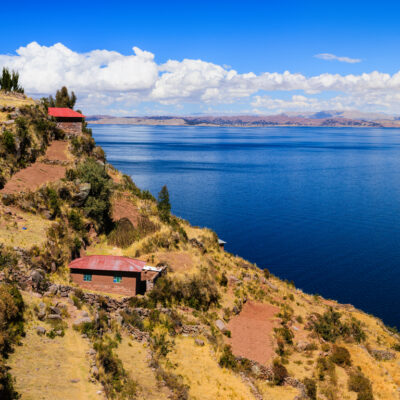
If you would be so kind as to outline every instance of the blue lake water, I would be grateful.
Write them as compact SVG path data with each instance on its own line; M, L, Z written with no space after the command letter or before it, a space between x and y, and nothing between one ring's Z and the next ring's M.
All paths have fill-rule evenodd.
M155 196L164 184L168 185L173 212L194 224L213 228L220 237L228 242L226 249L247 259L283 278L294 281L296 286L310 293L317 293L344 303L350 303L383 319L387 324L400 326L399 288L400 284L400 129L319 128L278 127L274 128L236 128L91 125L97 143L105 150L109 162L125 173L130 175L139 187L150 190Z

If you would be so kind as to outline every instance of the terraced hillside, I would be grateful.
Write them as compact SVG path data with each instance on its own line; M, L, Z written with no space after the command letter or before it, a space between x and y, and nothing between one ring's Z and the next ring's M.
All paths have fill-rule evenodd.
M23 121L11 120L0 126L3 160L1 173L4 180L0 210L0 326L0 397L28 399L267 399L278 400L293 399L359 400L399 398L400 380L399 356L400 338L396 331L387 327L378 319L354 308L304 292L241 258L220 249L216 234L210 230L196 227L162 210L150 193L140 190L130 179L105 162L102 150L96 146L89 132L83 132L80 138L67 139L54 128L42 105L34 103L14 110ZM158 280L153 290L144 296L126 297L83 290L72 284L67 267L70 260L84 254L112 254L143 259L151 265L167 265L167 274ZM23 149L20 140L21 126L25 126L28 139ZM14 140L16 152L8 149L10 134Z

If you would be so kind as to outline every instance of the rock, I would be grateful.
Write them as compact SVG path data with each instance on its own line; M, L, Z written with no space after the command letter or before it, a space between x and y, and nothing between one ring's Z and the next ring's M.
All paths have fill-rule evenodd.
M77 383L81 381L78 379L73 379L69 381L72 383Z
M376 359L380 361L385 361L392 360L396 358L396 355L392 352L385 350L376 350L374 349L370 351L370 354Z
M63 332L62 330L58 330L54 332L56 333L55 334L59 336L62 336Z
M195 339L195 344L199 346L204 346L205 344L203 340L199 339Z
M43 320L46 316L46 312L43 310L39 311L39 312L37 316L39 320Z
M50 309L52 314L56 314L61 315L61 310L57 307L51 306Z
M226 332L227 330L226 326L224 322L222 320L218 319L215 323L216 327L222 332Z
M81 313L81 316L84 318L90 317L89 316L88 312L84 311Z
M274 291L278 291L278 288L273 284L267 280L266 283L267 286Z
M99 371L97 367L98 366L93 366L91 370L92 375L97 378L99 375Z
M45 310L46 308L46 306L44 302L40 302L38 306L40 310Z
M90 349L88 352L89 355L94 356L96 355L96 351L94 349Z
M44 275L42 271L40 270L34 270L31 275L32 282L37 286L44 280Z
M72 205L77 206L82 206L84 202L87 198L90 192L91 188L91 187L90 183L81 183L83 184L79 184L78 190L80 191L73 197L74 204Z
M91 323L92 321L90 317L83 317L78 319L77 319L73 322L73 326L77 327L78 326L79 326L84 323Z
M236 315L240 313L240 309L235 305L232 309L232 312Z
M45 335L46 333L46 329L44 327L38 326L37 328L36 326L36 331L38 335Z
M51 314L47 316L47 319L56 320L62 320L62 319L61 315L57 314Z

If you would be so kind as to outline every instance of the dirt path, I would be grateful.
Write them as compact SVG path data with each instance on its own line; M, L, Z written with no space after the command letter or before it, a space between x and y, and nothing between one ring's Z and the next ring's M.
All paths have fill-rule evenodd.
M68 155L68 142L66 141L53 141L47 149L44 159L46 159L50 161L71 161Z
M263 364L269 361L274 356L274 350L272 338L273 328L277 322L276 313L280 312L277 307L267 304L252 302L248 302L244 305L240 314L231 319L227 326L230 331L232 336L229 342L232 347L232 351L235 355L245 357Z
M4 187L0 192L7 194L10 194L22 192L30 190L34 190L47 183L57 181L65 176L66 167L58 165L50 165L40 162L36 162L30 166L14 174Z

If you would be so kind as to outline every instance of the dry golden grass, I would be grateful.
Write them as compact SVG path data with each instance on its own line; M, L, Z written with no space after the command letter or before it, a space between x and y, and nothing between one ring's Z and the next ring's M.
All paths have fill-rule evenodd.
M139 386L138 399L143 400L165 400L169 398L169 391L165 386L160 386L153 371L149 366L149 362L148 351L145 345L136 341L131 340L126 336L124 336L122 341L116 351L117 355L122 361L125 369L138 384Z
M46 239L46 232L51 225L52 222L39 216L17 210L18 217L5 215L0 215L0 242L8 246L17 246L23 248L30 248L34 245L40 245L44 243ZM22 229L26 227L26 231Z
M185 384L190 386L189 392L190 398L198 400L233 399L239 399L248 400L254 398L248 386L243 382L239 376L235 375L232 371L219 367L216 356L210 346L206 343L204 347L196 346L193 338L187 337L177 338L175 347L173 351L168 357L170 361L177 365L172 372L182 375Z
M293 400L299 395L299 391L293 387L287 386L273 386L264 381L264 382L258 380L257 385L258 389L265 399L278 400Z
M20 96L19 95L7 94L2 91L0 91L0 105L1 107L5 106L12 107L21 107L27 105L34 105L36 104L34 100L33 99L28 97L24 98L20 98Z
M21 400L63 400L67 399L84 400L99 400L104 399L103 395L97 393L103 389L99 383L89 382L90 370L87 353L89 349L89 342L83 339L80 334L70 328L66 329L65 336L52 339L36 334L35 326L42 326L49 330L50 326L30 316L30 321L26 328L26 337L22 339L22 346L17 346L14 353L10 356L9 363L12 375L16 378L16 389L21 395ZM24 299L30 305L39 301L31 298L25 292Z

